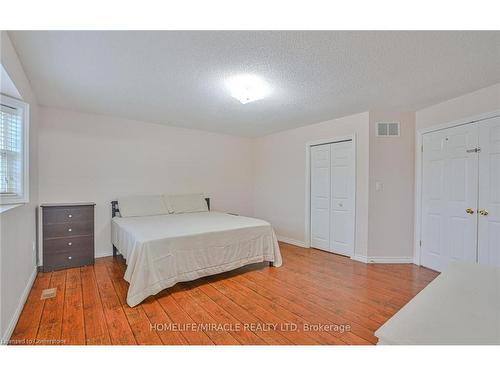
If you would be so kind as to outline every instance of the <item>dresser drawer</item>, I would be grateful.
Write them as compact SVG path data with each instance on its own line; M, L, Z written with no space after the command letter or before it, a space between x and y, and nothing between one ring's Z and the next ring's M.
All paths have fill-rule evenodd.
M94 210L93 206L70 206L68 207L50 207L44 208L43 213L43 222L46 224L65 223L69 223L81 221L92 221L94 217Z
M93 253L57 252L59 253L44 253L43 266L45 272L55 271L54 270L66 268L77 267L92 264L94 263L94 257Z
M85 235L87 236L65 237L55 238L49 239L45 239L43 243L44 254L51 254L64 252L83 253L93 254L94 246L94 235Z
M44 240L46 239L62 237L69 237L83 235L93 235L93 221L87 221L85 222L62 223L58 224L44 224L43 229L43 234Z

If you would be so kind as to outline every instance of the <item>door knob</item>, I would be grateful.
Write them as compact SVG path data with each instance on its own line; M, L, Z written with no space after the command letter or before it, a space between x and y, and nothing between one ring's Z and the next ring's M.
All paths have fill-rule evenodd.
M477 211L481 214L479 215L486 216L490 213L485 209L484 209Z
M474 209L470 208L467 208L466 211L466 213L471 215L474 214Z

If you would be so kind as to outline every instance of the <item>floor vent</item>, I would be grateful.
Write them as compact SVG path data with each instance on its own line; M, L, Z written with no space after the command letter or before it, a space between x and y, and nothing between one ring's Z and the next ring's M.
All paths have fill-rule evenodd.
M41 296L41 300L52 298L56 297L57 288L52 288L48 289L44 289L42 292Z

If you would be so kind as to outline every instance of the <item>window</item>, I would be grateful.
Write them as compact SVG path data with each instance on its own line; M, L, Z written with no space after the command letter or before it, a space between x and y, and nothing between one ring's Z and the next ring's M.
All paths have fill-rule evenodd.
M29 108L28 104L4 95L0 95L0 200L0 204L26 203L29 201L28 176L28 152L29 148L28 135Z

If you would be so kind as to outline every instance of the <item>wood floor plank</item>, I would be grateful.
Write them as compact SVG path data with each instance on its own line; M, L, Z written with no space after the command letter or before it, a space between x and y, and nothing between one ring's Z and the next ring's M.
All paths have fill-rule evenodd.
M126 316L131 329L138 344L143 345L161 345L162 341L157 333L153 328L143 308L142 304L134 307L129 307L126 302L128 283L123 278L124 270L118 262L107 262L103 262L106 266L116 292Z
M237 286L228 283L228 279L210 278L212 281L212 285L222 293L239 305L256 316L267 325L268 325L270 329L278 330L282 335L295 344L304 345L308 345L321 344L322 342L317 339L293 330L292 331L289 324L294 322L287 320L286 317L280 317L279 312L277 313L269 309L274 304L264 304L264 307L256 303L254 297Z
M285 284L292 285L302 290L307 296L314 297L324 300L328 305L338 311L352 311L361 316L371 320L379 326L385 322L390 315L386 313L382 314L372 306L369 302L353 298L339 290L334 287L331 288L319 283L315 283L310 277L299 274L289 269L285 272L278 272L272 268L267 269L262 268L261 272L269 279L273 282L277 280Z
M252 332L246 329L243 323L214 302L199 289L195 285L191 288L183 288L194 301L201 307L211 315L218 324L223 325L225 329L229 329L232 336L242 344L254 345L259 344L264 344L265 342Z
M347 344L359 344L364 345L377 342L376 338L370 330L360 325L337 314L324 310L319 306L309 302L301 297L297 297L294 292L290 292L288 287L272 285L263 285L255 283L248 275L240 275L235 281L243 285L268 299L276 302L282 307L304 319L312 327L319 329L323 326L332 328L331 334L338 338ZM341 331L335 330L336 326ZM348 325L349 331L345 330Z
M56 288L56 295L54 298L50 298L45 301L41 320L37 335L37 344L48 345L60 344L63 317L65 294L65 287L67 271L65 270L53 272L50 283L50 288Z
M109 334L102 304L98 290L97 283L95 277L94 270L92 266L80 268L81 273L85 328L86 342L87 345L107 345L111 344L111 340Z
M231 278L229 279L223 279L222 282L226 285L242 294L247 298L257 304L284 320L285 326L281 329L290 329L292 333L302 335L321 344L330 344L345 345L346 343L342 340L329 332L322 331L314 332L307 331L303 328L311 322L304 319L298 314L290 309L290 305L285 308L278 303L279 296L275 296L270 299L263 296L259 293L247 287L237 278ZM289 327L285 324L294 324L297 327Z
M150 297L141 304L150 323L154 328L164 345L184 345L189 343L180 332L170 329L174 323L163 309L155 297Z
M367 317L361 315L351 310L342 308L339 304L327 301L313 294L306 292L297 285L282 282L278 279L272 279L272 283L269 283L269 273L265 274L260 271L259 272L245 273L244 276L255 282L262 283L266 283L264 287L274 288L274 286L286 288L286 294L288 298L293 301L299 300L299 301L307 304L312 311L319 308L325 311L325 314L336 316L341 320L357 323L364 327L372 333L379 328L381 324Z
M157 301L159 302L163 309L175 324L178 330L190 345L213 345L214 343L204 331L200 330L193 330L185 327L195 324L194 320L183 310L179 306L170 294L170 292L163 292L156 296Z
M437 272L409 264L366 264L326 252L280 243L284 264L281 268L268 267L262 263L247 266L226 273L179 284L148 298L136 307L128 307L126 300L129 284L122 278L127 267L122 257L97 258L95 265L38 275L12 336L12 344L51 343L84 344L164 344L168 345L259 344L287 345L296 344L367 344L377 342L373 332L438 275ZM42 289L57 287L57 297L40 301ZM330 331L331 326L350 327L347 331ZM330 326L329 330L315 331L310 328Z
M231 333L223 330L219 330L215 325L217 325L217 321L201 306L195 302L195 300L188 294L186 290L177 285L171 288L171 294L173 298L184 311L198 324L205 324L209 327L203 329L204 331L216 345L234 345L238 343L237 339L233 337Z
M392 315L401 307L392 300L396 295L389 290L384 290L381 285L375 285L364 278L365 281L359 281L363 279L353 275L348 279L335 273L335 269L331 270L327 269L323 264L319 264L315 269L316 272L310 272L311 263L294 259L289 261L289 269L298 274L309 277L317 283L325 285L334 286L337 292L347 294L360 301L369 301L370 304L381 313Z
M247 325L249 330L251 330L268 344L275 345L290 345L293 343L286 339L283 335L276 331L271 331L259 329L258 328L263 326L264 322L253 315L245 309L237 304L220 292L209 283L208 284L203 280L198 283L200 289L211 299L218 305L231 314L236 317L242 322Z
M63 340L64 344L73 345L81 345L85 344L85 328L84 323L83 300L81 277L80 272L80 268L73 268L66 271L66 280L62 329L61 340Z
M377 300L372 299L367 291L357 292L351 288L346 288L341 285L337 285L334 280L321 280L317 275L308 273L304 269L304 272L300 272L289 265L286 272L277 272L273 270L269 272L274 272L274 276L286 281L301 280L303 282L301 287L311 292L317 293L331 301L341 301L345 307L354 309L369 314L370 317L382 323L395 313L394 307L387 308Z
M36 278L25 305L10 340L10 344L32 344L35 342L45 302L46 301L41 299L42 290L49 288L52 275L52 273L39 273Z
M113 344L124 345L131 345L137 343L134 336L123 309L107 271L105 263L97 259L94 266L94 270L99 292L102 302L104 312L111 341Z

